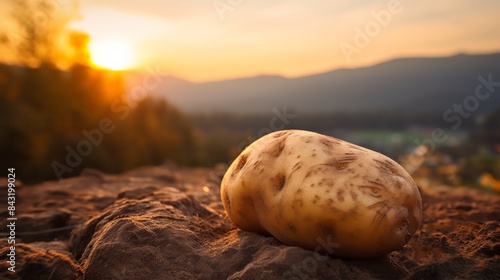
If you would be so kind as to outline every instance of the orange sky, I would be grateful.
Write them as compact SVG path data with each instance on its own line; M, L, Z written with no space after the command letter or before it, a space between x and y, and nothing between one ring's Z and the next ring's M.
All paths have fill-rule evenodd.
M89 33L94 43L113 41L122 42L130 47L134 55L133 67L139 69L157 66L165 73L175 75L194 81L203 81L264 74L276 74L291 77L316 73L342 67L355 67L374 63L401 56L433 56L450 55L461 52L480 53L500 51L500 1L481 0L477 1L462 0L422 1L368 1L364 0L344 1L321 0L312 2L296 0L277 0L273 1L255 0L185 0L181 1L165 0L134 1L130 0L81 0L82 20L73 22L72 27Z

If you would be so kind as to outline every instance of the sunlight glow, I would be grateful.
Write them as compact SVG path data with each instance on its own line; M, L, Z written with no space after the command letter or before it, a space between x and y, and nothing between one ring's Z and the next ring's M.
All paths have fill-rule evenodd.
M115 41L108 41L110 42L94 43L90 43L89 47L91 58L92 63L96 66L113 70L122 70L127 69L131 67L133 63L133 55L131 50L129 46L121 42Z

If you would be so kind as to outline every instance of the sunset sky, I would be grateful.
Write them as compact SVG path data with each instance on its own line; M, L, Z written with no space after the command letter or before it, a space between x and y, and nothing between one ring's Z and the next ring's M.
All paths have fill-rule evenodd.
M316 1L282 0L185 0L181 1L163 0L146 0L142 1L124 0L81 0L80 9L82 20L73 22L71 27L87 32L91 37L94 44L114 43L118 42L131 48L132 56L131 68L142 69L158 65L163 72L194 81L205 81L266 74L274 74L292 77L316 73L342 67L355 67L377 63L393 58L407 56L441 56L459 53L487 53L500 51L500 1L487 0L471 1L467 0L417 1L369 1L365 0L343 1L320 0Z

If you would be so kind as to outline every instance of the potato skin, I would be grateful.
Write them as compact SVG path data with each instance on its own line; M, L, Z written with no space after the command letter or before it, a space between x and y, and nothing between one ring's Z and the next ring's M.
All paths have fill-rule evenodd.
M381 154L339 139L303 130L284 130L269 134L257 140L244 150L234 161L225 174L221 184L221 198L227 214L237 227L243 230L264 234L270 234L285 244L299 246L310 250L326 252L333 256L351 258L367 258L378 257L403 247L411 238L420 225L422 209L420 193L411 176L396 162ZM324 247L326 241L339 244L334 250Z

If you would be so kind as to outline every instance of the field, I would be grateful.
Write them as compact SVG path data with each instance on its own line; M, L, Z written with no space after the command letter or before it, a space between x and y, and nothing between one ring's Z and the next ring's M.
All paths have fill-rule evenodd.
M423 223L411 241L402 249L380 258L364 260L342 259L319 255L301 248L284 245L272 237L259 235L237 229L226 216L219 198L219 183L224 171L223 165L213 169L181 168L170 165L135 169L119 175L110 175L88 168L80 176L62 181L50 181L35 185L18 185L19 209L16 242L16 277L10 279L241 279L498 279L500 275L500 195L470 188L431 185L420 189L423 199ZM7 238L3 238L0 254L3 277L8 277ZM2 194L6 193L4 180L2 184Z

